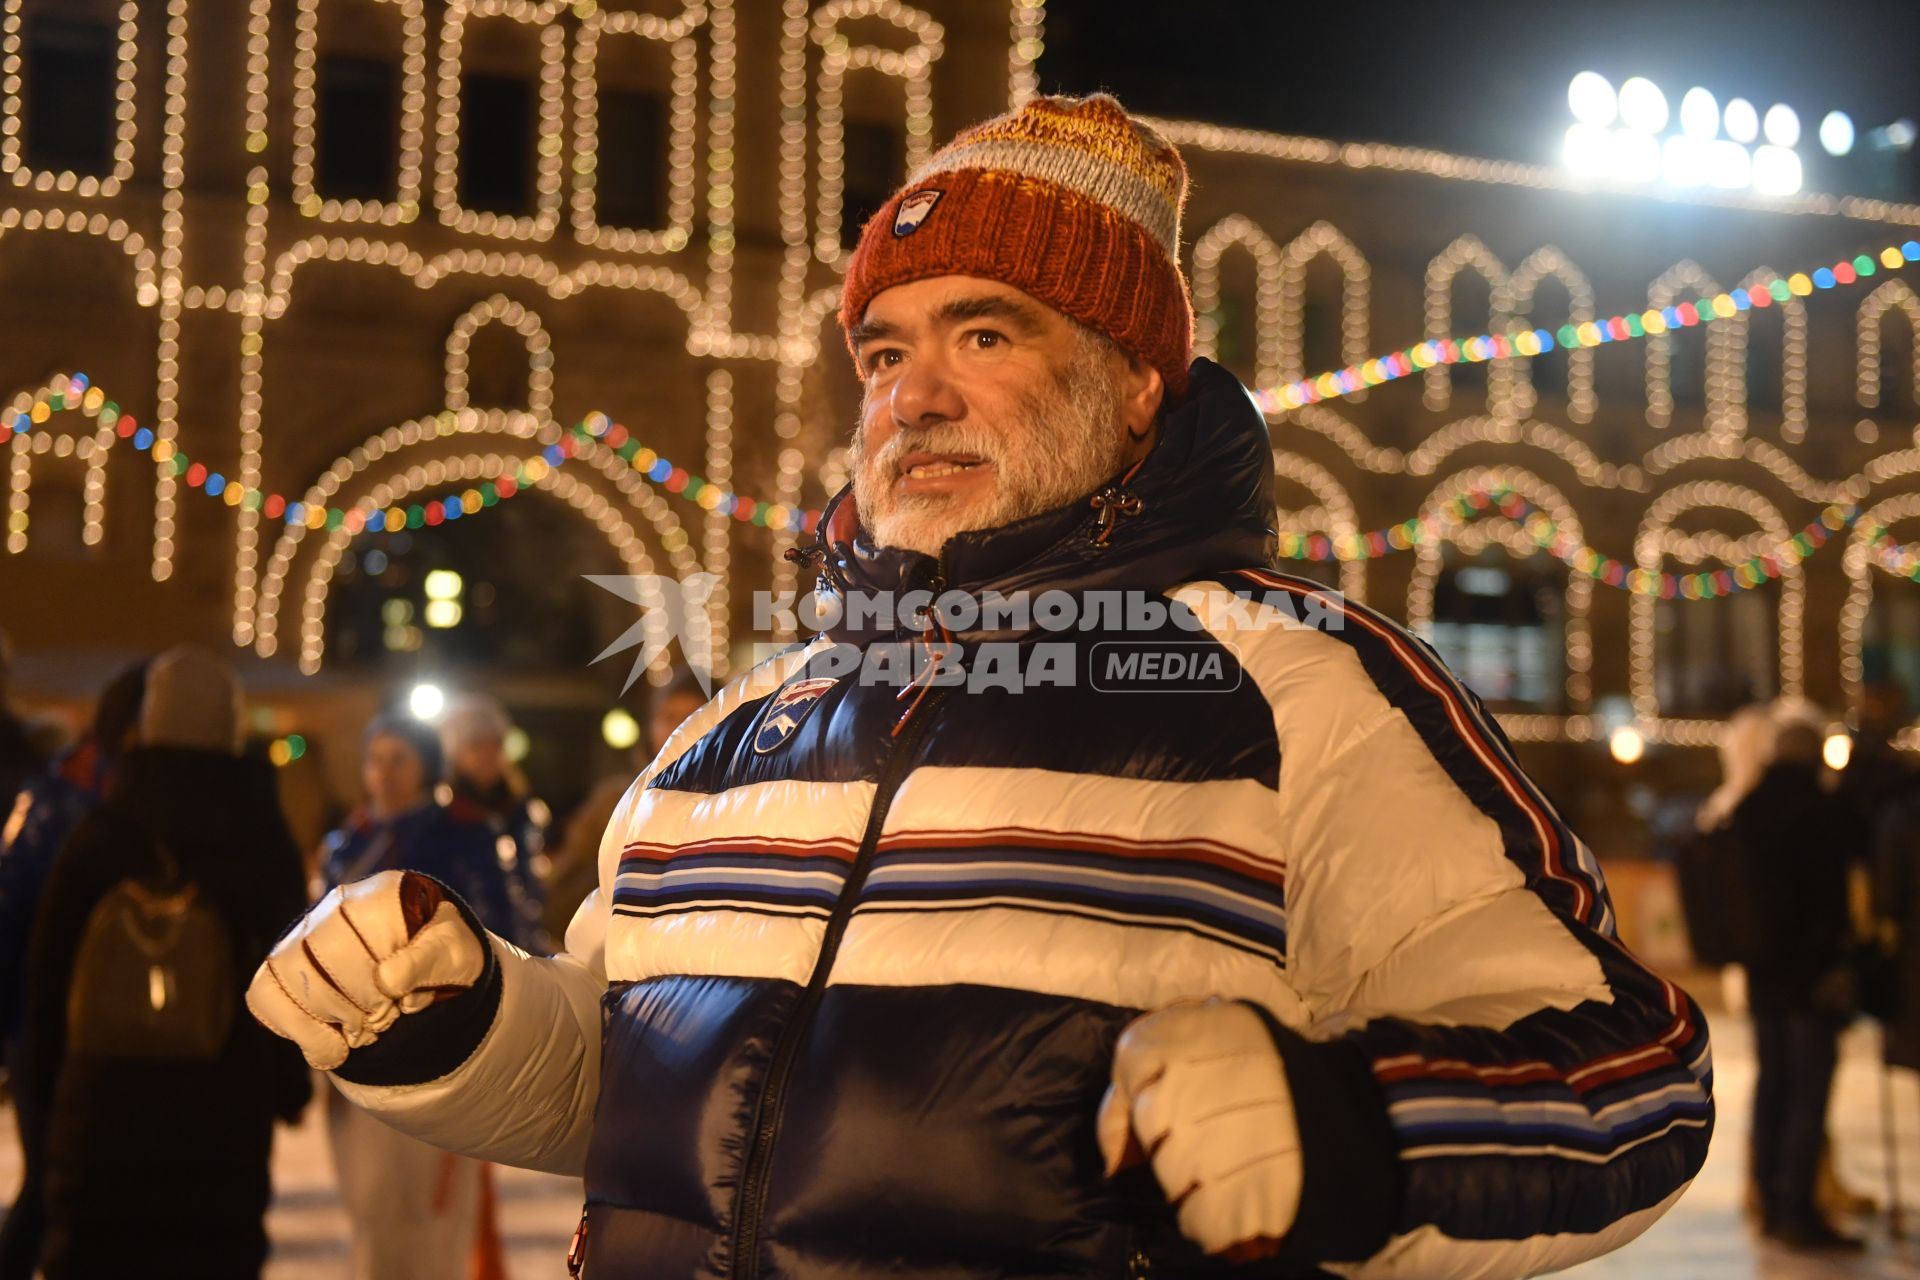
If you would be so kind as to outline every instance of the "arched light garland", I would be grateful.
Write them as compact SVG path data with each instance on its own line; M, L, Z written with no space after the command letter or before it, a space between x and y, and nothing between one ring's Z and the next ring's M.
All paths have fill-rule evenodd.
M32 433L54 413L75 409L97 418L101 430L130 443L187 484L244 511L314 529L397 530L437 524L480 509L462 497L407 508L364 505L337 507L304 502L236 481L195 461L114 403L82 372L55 379L28 404L0 417L0 445ZM525 464L543 473L575 456L576 440L598 441L645 478L700 505L708 514L782 532L801 533L813 530L820 512L752 498L679 467L635 439L625 427L596 411ZM27 516L24 503L16 502L10 514L10 531L20 541L11 550L23 550Z
M1559 330L1534 329L1440 341L1433 339L1330 372L1255 392L1256 400L1267 415L1278 414L1329 399L1343 397L1441 365L1533 357L1557 348L1581 350L1732 318L1755 307L1766 307L1855 282L1920 260L1920 241L1911 240L1792 276L1774 276L1764 283L1643 312L1611 316L1605 320L1563 325Z

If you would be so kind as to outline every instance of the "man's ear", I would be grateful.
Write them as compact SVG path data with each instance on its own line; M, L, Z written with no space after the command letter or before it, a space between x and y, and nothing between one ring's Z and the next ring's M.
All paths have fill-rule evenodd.
M1126 366L1121 381L1121 417L1130 437L1136 441L1144 441L1150 438L1165 396L1165 385L1162 373L1136 355L1122 352L1121 356Z

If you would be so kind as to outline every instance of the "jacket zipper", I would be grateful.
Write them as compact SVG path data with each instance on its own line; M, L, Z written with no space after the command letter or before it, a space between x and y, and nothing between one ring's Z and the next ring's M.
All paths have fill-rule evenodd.
M895 795L912 766L913 755L946 688L930 688L925 704L919 707L894 745L878 782L866 829L842 892L827 923L819 953L805 992L782 1030L755 1109L752 1141L737 1192L730 1273L737 1280L752 1280L758 1273L758 1235L767 1193L766 1176L774 1138L780 1123L784 1087L801 1041L816 1012L841 941L876 852L881 830Z

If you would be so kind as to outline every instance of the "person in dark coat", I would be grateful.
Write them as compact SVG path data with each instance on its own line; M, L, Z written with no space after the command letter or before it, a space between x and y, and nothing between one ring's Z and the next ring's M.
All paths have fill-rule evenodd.
M134 738L145 686L146 664L143 660L119 674L100 695L88 736L47 771L22 787L0 838L0 1033L9 1077L17 1082L24 1073L24 1032L27 1001L27 951L34 921L49 870L72 830L99 804L110 776ZM44 1225L39 1157L44 1145L44 1119L31 1096L15 1092L14 1103L23 1159L22 1186L0 1230L0 1280L31 1280L38 1268Z
M269 1250L263 1220L271 1195L269 1165L273 1122L297 1119L312 1091L303 1063L243 1015L232 1017L223 1046L206 1061L69 1053L70 986L94 909L123 880L147 881L174 869L224 925L232 952L233 1008L240 1011L245 978L307 901L299 853L283 819L270 765L240 754L240 688L229 668L204 650L185 646L158 656L149 669L136 746L126 753L99 808L82 820L62 848L48 878L31 942L26 1084L49 1110L44 1160L47 1231L42 1263L48 1280L131 1277L215 1280L258 1276ZM180 992L176 1001L220 1000L219 993Z
M1767 767L1752 790L1733 811L1731 822L1750 876L1744 907L1750 914L1745 962L1758 1061L1752 1138L1753 1172L1760 1193L1763 1231L1781 1244L1804 1249L1855 1249L1861 1243L1836 1231L1815 1208L1815 1189L1840 1030L1853 1011L1846 964L1851 934L1847 895L1847 861L1866 839L1865 821L1848 800L1824 789L1819 728L1791 718L1779 726Z

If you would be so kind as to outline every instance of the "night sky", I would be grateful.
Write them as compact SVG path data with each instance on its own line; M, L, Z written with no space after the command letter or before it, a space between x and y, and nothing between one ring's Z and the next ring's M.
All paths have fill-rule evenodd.
M1916 197L1915 152L1874 173L1858 151L1847 162L1829 159L1811 136L1821 117L1834 108L1849 112L1860 132L1902 117L1920 119L1920 0L1748 0L1744 3L1633 0L1595 4L1583 0L1297 3L1280 0L1048 0L1041 82L1044 91L1081 93L1105 87L1141 113L1221 122L1343 140L1390 142L1535 163L1558 163L1561 136L1570 122L1566 85L1577 70L1597 69L1616 84L1637 73L1660 85L1673 109L1688 86L1704 85L1723 103L1739 95L1764 110L1778 100L1798 111L1805 136L1799 147L1810 189Z

